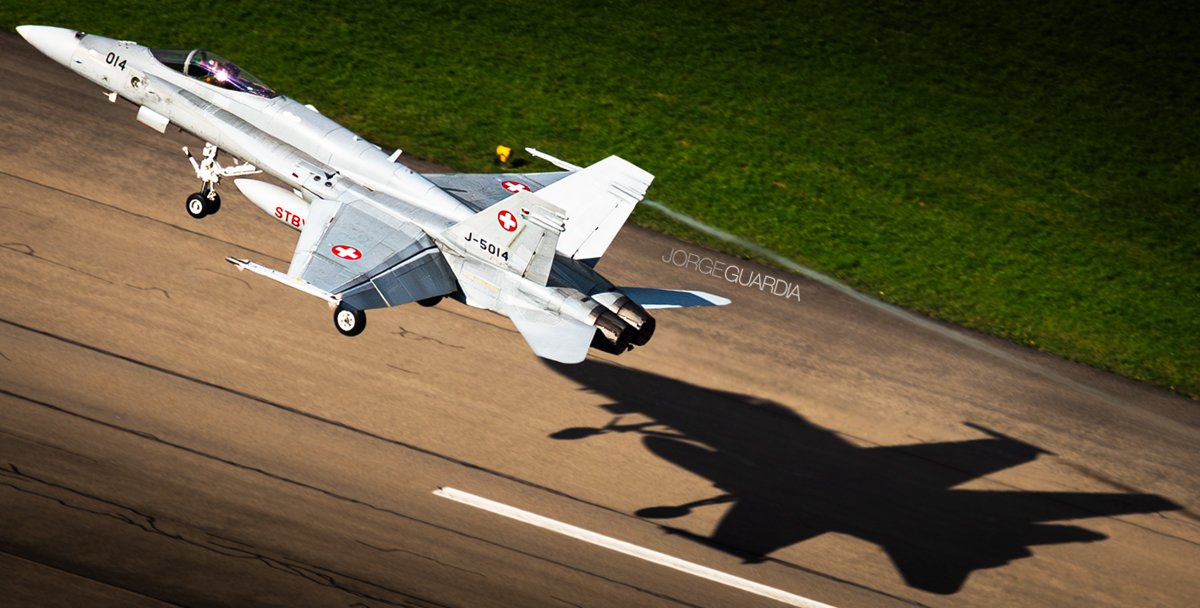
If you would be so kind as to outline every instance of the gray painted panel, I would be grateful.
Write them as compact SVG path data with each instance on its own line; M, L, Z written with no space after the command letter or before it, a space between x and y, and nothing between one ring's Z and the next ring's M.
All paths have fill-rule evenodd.
M566 171L540 173L461 174L423 174L424 177L477 211L481 211L510 196L515 193L504 188L502 184L507 180L523 184L534 192L572 174Z

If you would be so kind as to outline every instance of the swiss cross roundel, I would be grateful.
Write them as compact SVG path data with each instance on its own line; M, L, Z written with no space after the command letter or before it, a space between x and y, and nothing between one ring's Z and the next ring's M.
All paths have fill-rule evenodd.
M512 193L518 193L532 190L528 186L522 183L514 181L503 181L501 184L504 189Z
M354 247L346 245L334 245L331 249L333 254L340 258L353 261L360 259L362 255L361 251Z
M516 230L518 226L517 220L514 214L508 210L502 210L497 214L498 222L502 229L508 232L512 232Z

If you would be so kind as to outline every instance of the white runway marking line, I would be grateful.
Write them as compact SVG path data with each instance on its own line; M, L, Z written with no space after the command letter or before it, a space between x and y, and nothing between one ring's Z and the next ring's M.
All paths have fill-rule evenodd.
M833 606L739 577L581 528L453 488L443 487L433 491L435 495L609 549L621 553L784 603L803 608L834 608Z

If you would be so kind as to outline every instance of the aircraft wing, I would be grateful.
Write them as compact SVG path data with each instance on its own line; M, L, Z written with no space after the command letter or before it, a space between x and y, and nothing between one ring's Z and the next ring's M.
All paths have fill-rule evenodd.
M427 234L414 225L360 200L340 201L320 199L313 202L306 224L300 235L287 275L302 279L316 288L341 297L347 305L363 310L397 305L454 292L457 288L456 279L441 253Z
M535 192L570 175L568 171L537 173L463 174L422 174L425 178L479 212L514 194L524 191Z

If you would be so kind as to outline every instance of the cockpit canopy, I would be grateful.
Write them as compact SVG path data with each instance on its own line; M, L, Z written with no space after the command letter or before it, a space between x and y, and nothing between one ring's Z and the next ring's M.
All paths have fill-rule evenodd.
M279 96L264 83L253 75L239 67L231 61L212 52L201 50L151 49L153 56L161 63L170 68L181 72L186 75L217 87L251 94L268 98L273 98Z

